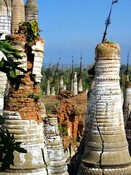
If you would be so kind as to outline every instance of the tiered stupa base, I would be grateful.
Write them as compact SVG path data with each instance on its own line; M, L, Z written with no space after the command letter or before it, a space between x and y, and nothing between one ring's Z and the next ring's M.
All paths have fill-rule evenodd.
M27 153L20 153L15 151L14 154L14 166L11 166L9 170L6 170L6 172L0 172L0 174L19 175L43 175L47 175L47 155L45 152L44 138L43 131L43 123L39 123L39 124L34 120L22 120L21 117L18 112L8 111L4 111L4 114L5 122L2 126L3 129L9 129L7 130L11 133L9 134L14 134L15 141L18 142L22 142L21 147L22 147L27 150Z
M18 172L18 168L15 173L14 169L12 172L11 168L8 173L8 171L6 172L0 172L1 175L46 175L47 173L47 171L46 170L42 168L43 169L33 170L28 171L30 170L19 170Z
M114 168L112 167L111 169L107 167L103 168L96 168L98 167L94 168L96 167L92 168L93 167L89 168L89 165L83 162L82 161L81 167L80 165L79 171L77 175L83 175L81 174L86 175L131 175L131 166L123 167L118 167Z

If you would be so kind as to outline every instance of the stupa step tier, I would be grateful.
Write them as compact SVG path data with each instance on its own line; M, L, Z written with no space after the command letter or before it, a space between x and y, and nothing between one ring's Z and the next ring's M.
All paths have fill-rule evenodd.
M0 174L7 174L12 175L10 174L17 175L29 174L34 175L47 175L47 164L45 163L46 161L47 154L45 150L44 138L43 129L43 124L41 123L38 124L35 120L22 120L21 117L18 112L8 111L4 111L4 114L5 122L2 126L3 129L8 129L11 135L12 134L13 134L16 142L22 142L20 146L27 150L27 153L19 153L15 151L14 154L14 166L11 166L9 170L6 170L6 173L0 172ZM44 155L45 157L42 156Z
M1 0L0 5L0 33L3 33L2 38L3 39L5 39L5 35L10 34L11 32L11 1L9 0L3 1L5 0ZM8 3L8 8L7 6Z

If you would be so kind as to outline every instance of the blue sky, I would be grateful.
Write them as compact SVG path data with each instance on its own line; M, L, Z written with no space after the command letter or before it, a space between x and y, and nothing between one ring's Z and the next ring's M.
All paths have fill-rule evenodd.
M112 0L38 0L39 8L39 26L42 31L40 36L44 39L45 43L44 63L49 63L51 59L51 63L57 63L59 58L61 57L60 64L71 64L72 56L74 57L74 63L79 65L80 57L80 53L82 50L83 64L94 64L94 51L97 44L101 42L105 26L105 19L107 18ZM109 27L107 36L108 40L112 41L115 43L119 43L121 47L121 64L126 63L127 55L128 50L131 56L131 0L119 0L118 3L114 4L111 19L111 24Z

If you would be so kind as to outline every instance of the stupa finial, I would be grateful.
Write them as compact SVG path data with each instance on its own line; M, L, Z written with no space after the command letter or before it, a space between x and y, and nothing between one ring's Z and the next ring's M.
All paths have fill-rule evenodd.
M117 3L119 1L117 0L112 0L112 1L109 13L107 18L105 22L105 30L103 34L102 43L106 40L107 30L109 26L111 23L111 16L113 4Z

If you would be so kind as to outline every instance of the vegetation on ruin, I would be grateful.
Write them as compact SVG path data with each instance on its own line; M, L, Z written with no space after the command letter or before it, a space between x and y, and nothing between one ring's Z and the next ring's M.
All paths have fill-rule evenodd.
M40 96L33 93L29 93L31 94L28 94L28 98L29 98L33 99L36 103L37 101L38 103Z
M66 127L59 123L58 125L59 133L61 137L66 136L68 136L68 132Z
M6 74L11 86L15 86L16 91L18 89L20 84L24 84L24 82L20 79L22 79L24 75L21 75L17 74L17 70L18 71L25 73L25 70L23 69L18 65L22 64L20 62L16 62L15 63L14 58L17 60L21 59L21 57L17 49L16 49L6 40L0 40L0 51L6 56L6 60L5 58L2 58L0 61L0 71L6 73Z
M29 22L23 22L19 24L19 29L18 33L20 33L24 34L25 37L28 44L31 45L32 45L35 40L39 35L40 30L38 26L38 22L36 21L31 21Z
M47 115L50 114L59 114L60 106L60 101L59 100L55 100L55 98L53 101L53 99L49 101L47 99L47 103L45 104L46 108L46 111ZM44 98L44 97L43 96L43 98Z
M106 39L103 41L103 43L108 44L113 44L113 42Z

